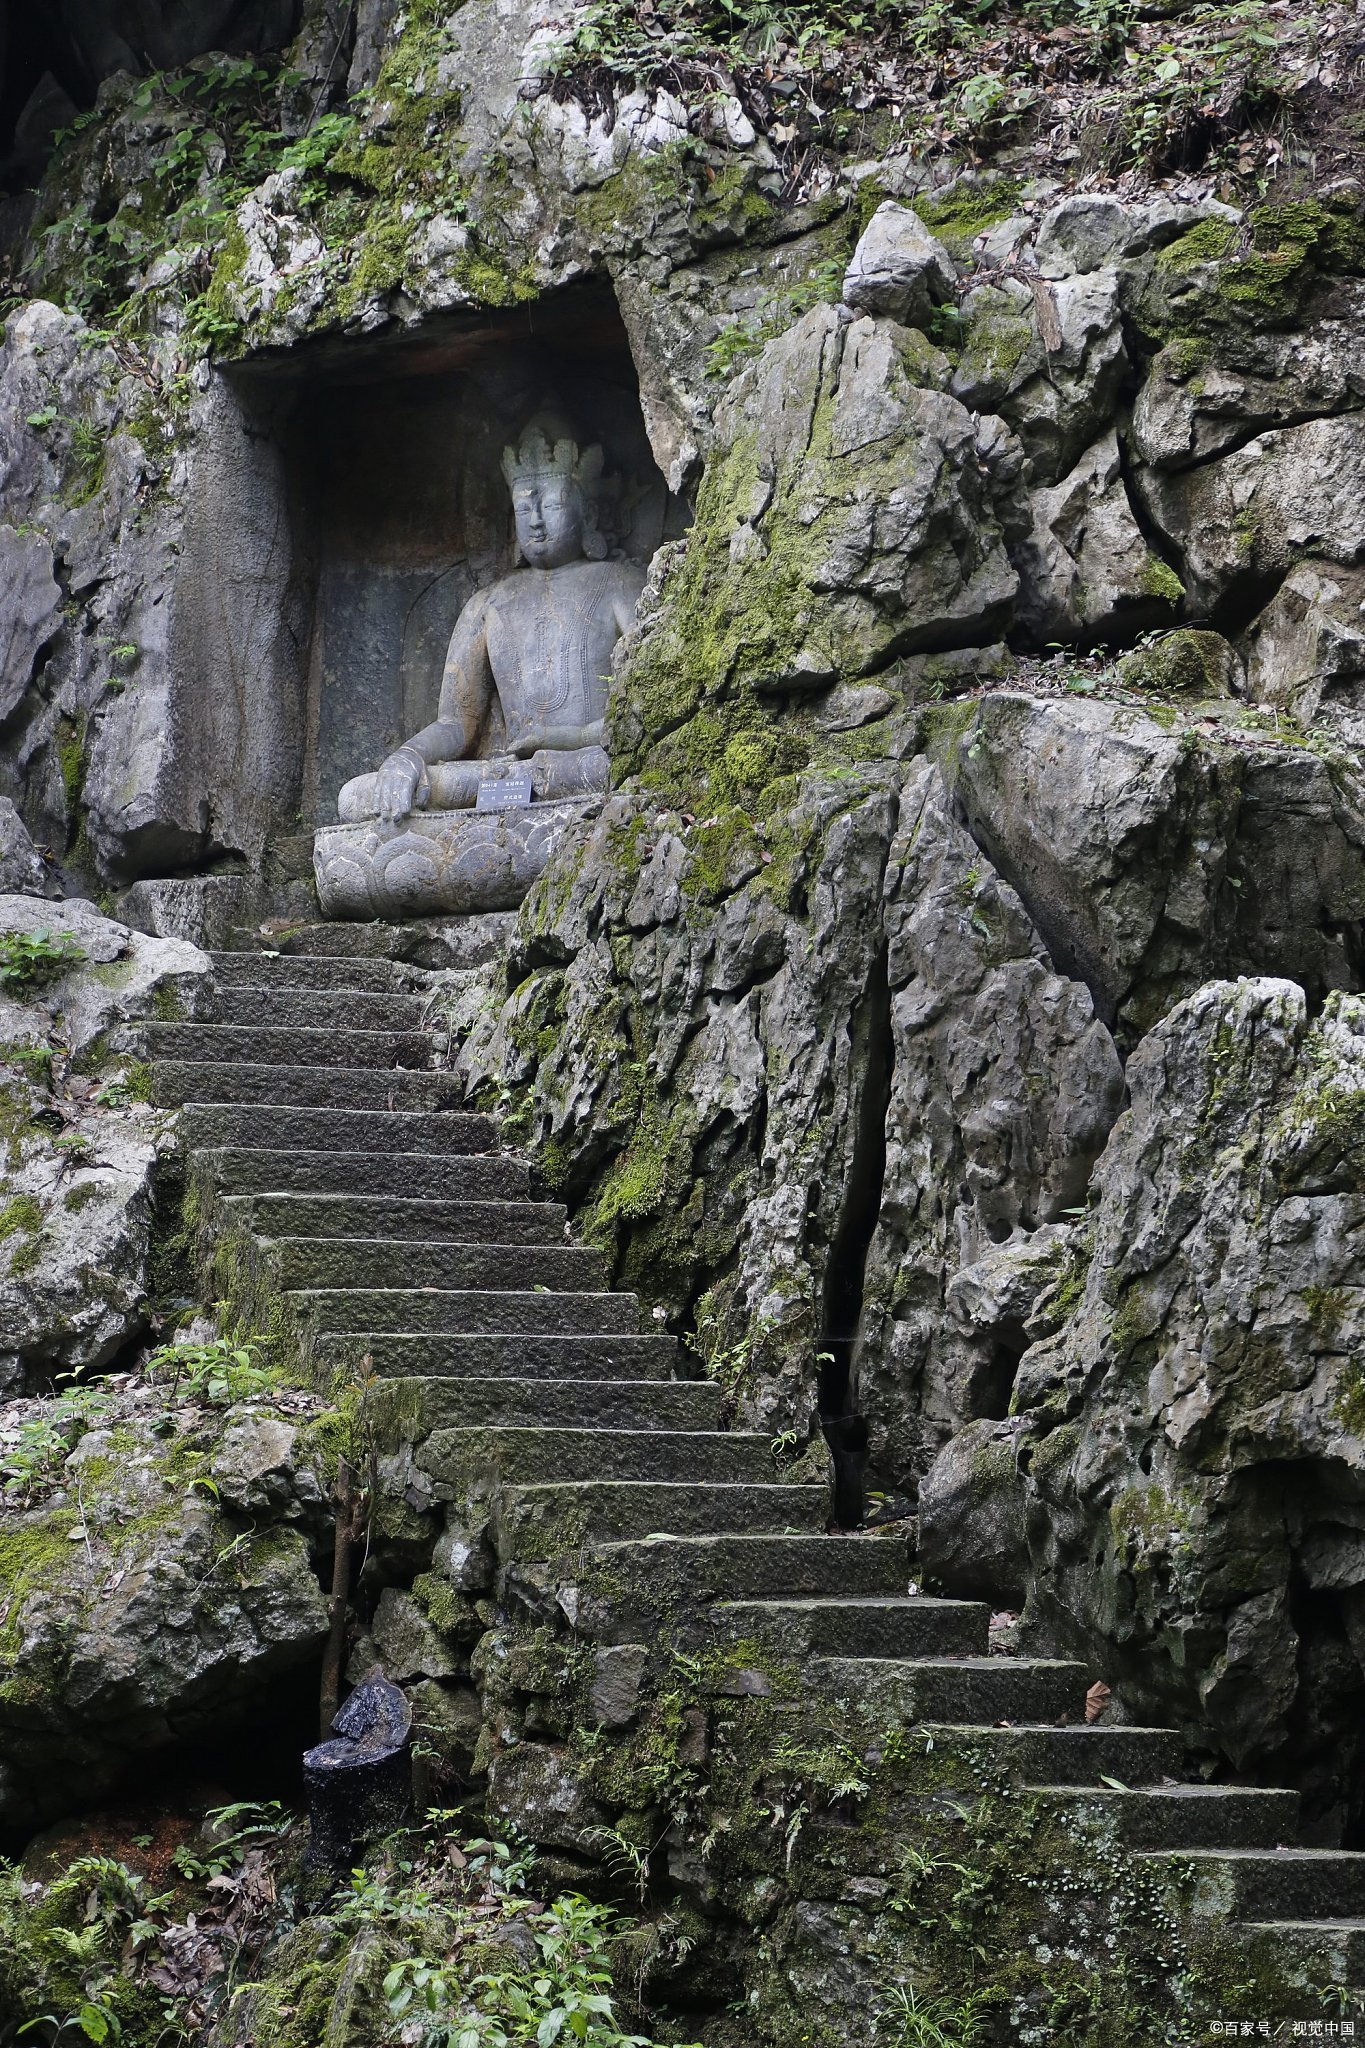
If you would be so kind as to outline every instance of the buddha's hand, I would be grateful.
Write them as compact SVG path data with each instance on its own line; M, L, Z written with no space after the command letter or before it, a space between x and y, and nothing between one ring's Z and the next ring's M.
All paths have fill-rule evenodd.
M404 746L387 758L380 768L378 776L378 815L384 823L400 823L425 796L427 786L427 763L414 749Z

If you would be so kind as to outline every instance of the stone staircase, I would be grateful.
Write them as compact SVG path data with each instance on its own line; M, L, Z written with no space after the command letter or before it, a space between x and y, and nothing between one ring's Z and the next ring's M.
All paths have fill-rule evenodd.
M571 1242L562 1206L533 1197L529 1163L500 1147L495 1121L460 1109L454 1078L436 1068L413 973L385 959L322 951L215 954L216 994L209 1019L147 1026L156 1100L181 1107L183 1139L195 1171L210 1177L222 1215L252 1239L295 1323L325 1366L368 1358L426 1499L456 1503L496 1474L495 1534L502 1559L587 1558L612 1597L593 1601L583 1629L597 1647L665 1640L678 1614L678 1645L733 1651L742 1681L719 1689L738 1699L756 1657L799 1672L798 1719L825 1701L846 1701L946 1752L966 1745L975 1771L994 1770L1119 1841L1156 1878L1180 1879L1188 1911L1260 1938L1306 1986L1365 1986L1365 1855L1284 1846L1298 1825L1290 1792L1182 1782L1180 1741L1172 1731L1084 1723L1088 1671L1077 1662L989 1655L985 1605L910 1594L913 1555L897 1534L827 1534L828 1489L782 1478L766 1438L723 1428L720 1388L680 1377L675 1340L645 1327L637 1298L611 1290L601 1254ZM891 1799L868 1826L816 1815L804 1834L797 1868L816 1867L834 1837L840 1873L885 1874L923 1819L923 1801ZM357 932L337 927L311 944L355 948Z

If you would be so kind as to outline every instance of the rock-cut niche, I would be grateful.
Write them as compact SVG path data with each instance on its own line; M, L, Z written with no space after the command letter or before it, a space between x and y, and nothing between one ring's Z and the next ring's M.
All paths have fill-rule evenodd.
M502 455L534 418L553 415L567 424L579 445L603 450L596 519L611 555L645 565L662 540L682 530L684 509L670 496L649 448L627 336L609 290L581 287L506 314L434 321L398 337L359 339L294 352L235 375L239 397L279 443L287 489L295 587L302 588L307 621L298 774L299 822L307 828L336 820L338 791L435 718L447 645L457 618L474 593L507 574L515 561L513 520Z

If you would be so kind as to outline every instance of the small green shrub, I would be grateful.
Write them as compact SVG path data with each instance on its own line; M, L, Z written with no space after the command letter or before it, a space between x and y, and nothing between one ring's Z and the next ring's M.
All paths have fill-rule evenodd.
M237 1346L222 1338L202 1343L171 1344L159 1348L148 1358L145 1370L151 1379L169 1382L169 1397L174 1400L182 1388L188 1397L215 1407L225 1407L263 1394L277 1383L275 1372L254 1362L261 1341L253 1339Z
M110 1397L99 1387L77 1385L58 1395L37 1415L7 1429L0 1428L0 1488L8 1499L32 1505L58 1485L66 1459L87 1430L97 1424L108 1410Z
M40 930L30 933L14 931L0 933L0 986L13 992L25 993L65 973L86 959L85 951L71 934Z

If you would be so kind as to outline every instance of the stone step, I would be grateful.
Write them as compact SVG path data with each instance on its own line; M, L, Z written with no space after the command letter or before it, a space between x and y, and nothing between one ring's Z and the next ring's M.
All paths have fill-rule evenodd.
M450 1241L462 1244L565 1245L565 1210L562 1204L547 1202L433 1200L375 1195L269 1193L227 1197L227 1206L263 1237L329 1239L378 1238L406 1242Z
M494 1150L499 1139L496 1127L489 1117L463 1112L416 1113L296 1107L190 1103L182 1111L181 1128L188 1142L195 1147L232 1148L418 1155L413 1185L404 1185L400 1163L390 1159L394 1193L427 1192L423 1154L462 1155Z
M1027 1724L984 1727L953 1722L920 1724L913 1736L929 1750L963 1762L965 1782L977 1787L982 1772L1004 1772L1018 1781L1047 1785L1051 1789L1069 1786L1095 1788L1108 1775L1133 1788L1177 1775L1183 1762L1183 1744L1177 1731L1119 1726L1107 1727L1073 1723L1061 1726Z
M1273 1848L1298 1830L1299 1798L1291 1791L1195 1784L1141 1786L1123 1790L1100 1786L1073 1787L1029 1786L1074 1821L1091 1821L1110 1826L1123 1845L1136 1850L1191 1848Z
M293 927L277 935L270 949L273 954L303 960L394 960L428 968L480 966L505 950L516 924L516 911L409 920L405 923L336 921Z
M728 1533L656 1536L642 1542L603 1543L594 1554L610 1581L624 1586L638 1584L652 1593L676 1590L692 1601L770 1596L794 1591L855 1597L905 1594L914 1564L911 1549L902 1538L854 1535L750 1535Z
M205 1063L240 1061L255 1065L395 1069L428 1068L432 1063L432 1041L425 1032L276 1028L266 1023L252 1026L153 1022L139 1028L150 1058Z
M1194 1914L1222 1919L1289 1920L1337 1919L1365 1914L1365 1854L1323 1849L1286 1848L1274 1849L1209 1848L1185 1851L1175 1861L1165 1852L1149 1852L1138 1859L1156 1872L1170 1868L1175 1875L1183 1867L1193 1867L1196 1882L1188 1903Z
M1294 1980L1301 1974L1309 1983L1358 1988L1365 1985L1365 1918L1355 1919L1336 1916L1315 1921L1274 1920L1233 1922L1228 1929L1231 1934L1265 1946L1272 1954L1277 1971ZM1357 2040L1365 2039L1365 2026L1359 2018L1355 2022Z
M457 1107L464 1092L456 1076L440 1069L344 1068L317 1066L256 1065L238 1061L205 1062L158 1059L152 1062L153 1098L168 1107L199 1103L310 1107L323 1109L386 1111L394 1108L423 1114Z
M1081 1717L1090 1676L1083 1665L1071 1661L993 1657L932 1659L832 1657L814 1659L804 1667L810 1687L838 1700L855 1702L904 1722L957 1720L989 1726L1001 1721L1034 1722Z
M717 1636L725 1641L759 1640L781 1657L802 1659L814 1655L848 1658L984 1657L987 1653L990 1610L987 1604L927 1597L882 1598L847 1596L832 1598L794 1598L730 1601L713 1606L708 1620Z
M507 1484L516 1486L593 1480L685 1483L771 1483L775 1475L767 1438L754 1434L656 1429L564 1428L500 1426L444 1429L434 1431L418 1449L415 1461L440 1489L468 1490L486 1474L495 1473Z
M394 1187L419 1187L433 1196L455 1202L524 1201L531 1181L527 1163L509 1156L485 1151L443 1158L416 1151L361 1151L266 1148L262 1146L219 1144L200 1153L220 1189L241 1197L286 1198L296 1195L389 1197Z
M274 1028L315 1028L411 1032L423 1029L424 998L416 995L374 990L306 988L264 984L244 984L221 987L212 1000L211 1014L197 1021L223 1025L244 1026L268 1025Z
M1264 1835L1282 1814L1285 1801L1294 1808L1293 1794L1176 1784L1117 1793L1106 1790L1025 1786L1022 1792L1037 1799L1042 1809L1063 1807L1070 1825L1101 1830L1101 1842L1111 1836L1130 1850L1145 1855L1153 1844L1172 1855L1175 1868L1187 1853L1202 1853L1209 1837L1236 1840ZM901 1798L880 1796L865 1816L837 1810L814 1811L803 1829L798 1855L809 1869L829 1867L866 1876L891 1876L902 1866L906 1840L923 1833L926 1802L924 1791Z
M350 957L323 958L303 955L242 951L212 952L214 980L219 989L242 987L281 989L327 989L392 993L411 986L412 973L389 959Z
M473 1379L668 1381L676 1370L679 1357L676 1339L651 1333L596 1331L582 1334L551 1332L488 1332L447 1334L413 1331L339 1330L324 1326L315 1340L316 1353L324 1363L340 1364L368 1354L371 1372L383 1377L407 1378L417 1373L434 1381Z
M497 1531L500 1554L522 1562L579 1550L586 1543L637 1541L659 1532L683 1535L801 1531L823 1527L830 1509L826 1487L773 1484L709 1484L597 1480L511 1487L497 1498Z
M639 1329L639 1306L636 1296L617 1293L561 1293L512 1290L325 1288L288 1290L290 1301L320 1331L336 1334L356 1332L384 1333L514 1334L537 1337L555 1334L602 1335L631 1333Z
M271 1240L278 1280L285 1289L375 1289L401 1277L405 1289L509 1291L606 1292L609 1277L600 1251L575 1245L537 1245L342 1239L323 1237Z
M1172 1778L1183 1762L1183 1744L1177 1731L1118 1726L1107 1728L1076 1722L1063 1725L1026 1723L993 1725L923 1721L910 1730L896 1730L899 1744L941 1760L946 1789L978 1797L984 1782L1007 1778L1021 1790L1027 1785L1042 1785L1047 1792L1102 1789L1102 1776L1117 1777L1134 1789ZM651 1546L603 1546L627 1555L635 1548L655 1548Z
M725 1392L713 1382L657 1379L569 1379L490 1377L436 1378L416 1376L381 1380L371 1391L370 1404L374 1430L381 1440L390 1429L414 1441L436 1430L492 1426L594 1429L703 1431L718 1429Z

